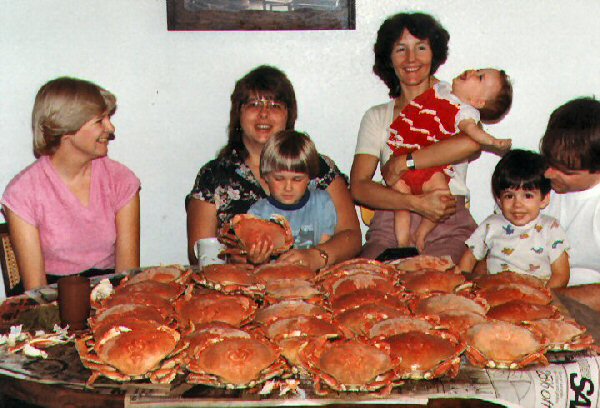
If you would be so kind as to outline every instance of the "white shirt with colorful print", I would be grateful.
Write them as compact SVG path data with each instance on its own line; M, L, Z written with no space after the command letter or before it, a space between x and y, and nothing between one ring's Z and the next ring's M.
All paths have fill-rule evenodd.
M533 221L524 226L516 226L511 223L501 214L494 214L485 219L466 242L477 260L487 259L487 268L489 273L498 273L506 270L533 275L541 279L548 280L551 275L551 264L560 257L562 253L569 250L566 234L555 218L541 214Z

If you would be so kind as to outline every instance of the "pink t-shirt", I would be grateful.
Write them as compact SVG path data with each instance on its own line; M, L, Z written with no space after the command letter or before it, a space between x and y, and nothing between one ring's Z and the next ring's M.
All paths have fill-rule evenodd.
M140 182L133 172L123 165L106 157L93 160L89 204L86 208L61 179L51 163L49 156L42 156L12 179L6 189L0 202L14 212L26 222L39 229L46 274L65 275L78 273L91 268L106 269L115 267L116 213L131 200L140 189Z

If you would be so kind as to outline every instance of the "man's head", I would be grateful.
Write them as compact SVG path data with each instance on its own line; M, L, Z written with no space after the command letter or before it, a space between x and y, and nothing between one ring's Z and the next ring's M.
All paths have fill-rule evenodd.
M545 176L551 180L553 189L558 193L565 193L586 190L600 183L600 102L592 98L579 98L570 101L559 107L551 114L546 131L541 141L540 151L547 161L549 166Z

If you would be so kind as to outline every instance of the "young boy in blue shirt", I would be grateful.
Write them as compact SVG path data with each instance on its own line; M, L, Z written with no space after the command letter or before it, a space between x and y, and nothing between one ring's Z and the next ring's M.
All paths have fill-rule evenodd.
M291 130L284 130L273 136L265 145L261 153L260 168L261 177L266 181L269 191L269 196L258 201L249 208L248 213L268 220L272 214L278 214L286 217L290 223L295 241L294 248L301 249L309 249L328 240L334 234L337 223L337 213L328 191L318 189L311 185L311 180L319 174L319 156L315 146L307 134ZM271 243L265 241L249 249L248 260L256 264L265 262L270 258L273 248Z

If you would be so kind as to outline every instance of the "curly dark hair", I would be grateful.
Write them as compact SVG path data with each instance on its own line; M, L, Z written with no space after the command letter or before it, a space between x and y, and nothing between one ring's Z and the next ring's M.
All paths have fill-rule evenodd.
M541 194L544 196L550 192L551 184L544 174L547 167L546 161L541 155L534 152L526 150L515 149L506 153L497 164L492 176L492 191L495 198L499 198L502 192L507 189L540 190Z
M551 115L544 135L541 141L540 151L551 166L561 170L587 170L593 173L600 172L600 101L590 97L582 97L570 101L557 108Z
M481 121L496 122L503 118L508 112L512 104L513 92L512 85L508 76L504 70L499 70L501 86L500 90L495 96L495 97L487 101L483 107L479 110Z
M438 21L430 15L422 13L399 13L386 19L380 27L377 34L377 38L374 46L375 60L373 67L373 71L386 85L389 89L389 95L394 98L399 97L401 93L400 83L391 62L391 54L394 44L402 35L405 29L409 31L412 35L422 40L428 39L433 55L430 75L433 75L442 64L446 61L448 54L448 43L450 38L449 34Z
M246 159L248 155L248 151L243 143L243 131L240 124L242 106L254 95L264 95L285 103L287 110L287 116L286 129L294 129L296 118L297 120L297 106L294 88L284 72L272 66L264 65L260 65L252 70L236 82L235 87L231 95L230 118L228 129L228 141L218 154L218 158L224 158L230 156L234 149L240 154L242 160Z

